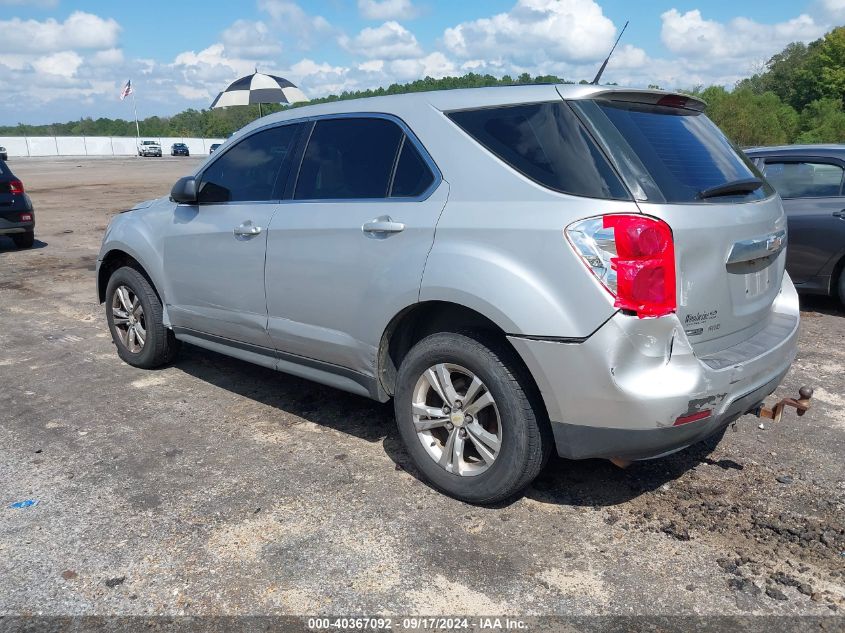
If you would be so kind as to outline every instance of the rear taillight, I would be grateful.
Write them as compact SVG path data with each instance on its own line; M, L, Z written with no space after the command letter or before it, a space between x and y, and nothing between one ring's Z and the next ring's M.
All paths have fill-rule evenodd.
M19 217L19 221L22 222L31 222L32 220L32 215L29 213L21 213Z
M11 195L22 195L24 192L24 187L23 183L19 180L11 180L9 184L10 190Z
M663 221L645 216L621 214L611 214L577 222L567 228L565 234L581 258L603 285L615 298L615 307L633 312L641 318L662 316L676 311L676 280L673 238L670 227Z

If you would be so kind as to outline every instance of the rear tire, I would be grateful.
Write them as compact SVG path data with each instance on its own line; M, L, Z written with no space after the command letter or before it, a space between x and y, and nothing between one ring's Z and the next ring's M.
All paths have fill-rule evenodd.
M444 332L431 335L417 343L405 357L399 370L394 405L399 432L414 464L434 487L451 496L471 503L488 504L506 499L520 492L536 478L549 456L552 444L551 433L531 379L524 373L516 355L504 342L483 333L454 333Z
M113 341L122 360L133 366L146 369L156 368L173 360L178 350L178 343L172 331L163 325L161 301L148 280L136 269L124 266L118 269L110 276L106 291L106 314Z
M20 234L15 234L10 236L18 249L27 249L31 248L34 244L34 231L30 231Z

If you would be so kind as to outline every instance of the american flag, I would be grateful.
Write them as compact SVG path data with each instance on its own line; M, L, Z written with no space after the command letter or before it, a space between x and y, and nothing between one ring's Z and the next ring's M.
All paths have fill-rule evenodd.
M121 92L120 96L120 100L123 100L133 92L131 84L131 80L128 80Z

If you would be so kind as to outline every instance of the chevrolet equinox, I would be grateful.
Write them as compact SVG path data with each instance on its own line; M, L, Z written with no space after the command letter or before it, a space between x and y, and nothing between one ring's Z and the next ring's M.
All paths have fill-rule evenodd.
M289 110L255 121L230 138L192 175L176 182L169 197L145 202L114 218L105 234L97 266L98 291L119 356L134 367L151 368L168 363L182 341L384 402L393 398L399 433L417 469L438 489L469 502L490 503L518 493L534 479L553 449L566 458L646 459L673 452L719 432L774 391L795 357L799 318L797 294L785 270L786 220L780 199L755 168L703 113L705 104L693 97L657 91L581 85L535 85L431 92L344 101Z

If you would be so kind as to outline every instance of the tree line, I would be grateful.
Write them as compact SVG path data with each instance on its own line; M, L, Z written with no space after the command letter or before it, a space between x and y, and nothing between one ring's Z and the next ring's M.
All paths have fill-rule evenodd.
M838 27L811 44L793 43L774 56L755 74L738 82L731 91L719 86L698 86L686 91L708 102L707 114L738 144L744 146L796 143L844 143L845 137L845 27ZM258 105L214 110L189 109L170 117L149 117L140 122L142 135L154 137L225 137L259 117ZM458 77L426 78L403 84L393 84L385 88L351 91L312 100L306 105L348 99L435 90L540 83L574 83L553 75L533 76L526 73L514 78L471 73ZM135 136L134 122L121 119L89 119L46 125L0 126L0 136ZM262 105L264 115L282 110L282 105Z

